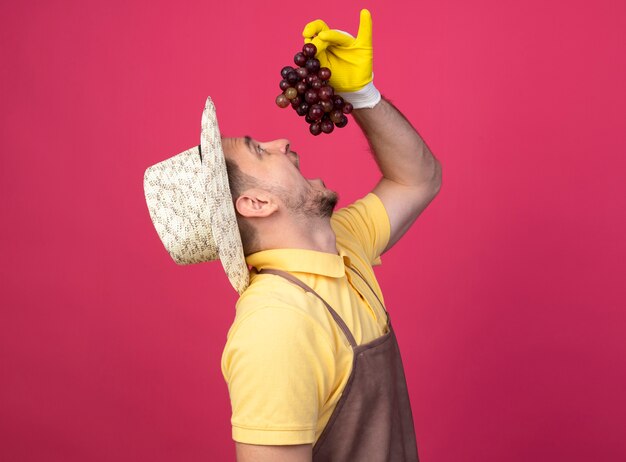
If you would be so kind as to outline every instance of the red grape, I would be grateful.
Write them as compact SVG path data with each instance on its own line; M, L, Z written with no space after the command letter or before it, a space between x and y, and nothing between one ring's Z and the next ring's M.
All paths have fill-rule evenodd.
M302 102L298 107L296 110L297 114L300 116L307 116L310 106L308 103L304 102Z
M340 109L336 109L331 112L330 113L330 120L334 123L336 124L340 122L342 117L345 117Z
M324 86L320 88L318 93L320 100L325 101L332 101L331 97L333 96L333 91L332 87L328 86Z
M348 122L348 119L345 114L344 116L343 113L339 122L335 122L335 126L338 128L342 128L346 126Z
M284 78L282 79L286 79L289 72L293 71L295 69L291 66L284 66L281 71L281 76Z
M341 96L336 94L329 82L332 72L328 67L321 67L320 61L316 59L317 49L311 42L303 46L301 51L295 54L293 60L297 67L286 66L281 69L282 79L278 86L284 92L276 97L276 104L283 109L291 105L294 111L308 123L311 134L316 136L322 133L332 133L335 127L342 128L348 123L348 117L344 115L352 112L353 106L345 101Z
M309 118L314 119L312 120L317 120L321 119L324 114L324 111L321 105L317 104L313 104L310 108L308 114Z
M302 104L302 99L300 96L296 96L296 97L291 99L291 104L294 109L295 109L300 106L301 102Z
M324 133L329 134L334 130L334 125L332 121L328 120L323 120L320 125L321 127L321 129Z
M304 95L305 99L306 102L310 104L314 104L318 102L319 100L318 94L316 90L312 89L308 89L305 93Z
M317 136L322 133L321 125L319 122L315 122L311 124L309 128L311 134L315 135L313 136Z
M305 65L306 68L309 73L311 73L315 74L319 71L320 67L320 61L315 58L311 58L309 59L308 59Z
M302 52L298 52L294 57L294 63L299 66L304 66L306 62L307 58L305 54Z
M303 46L302 51L305 56L309 58L313 57L317 54L317 49L315 45L311 43L308 43Z
M331 72L329 68L325 67L321 67L318 72L318 76L323 80L328 80L331 76Z
M314 74L309 74L308 76L307 74L306 81L307 85L311 86L314 83L312 82L318 81L320 80L318 76Z
M342 109L345 103L342 97L338 95L334 95L332 99L334 107L338 109Z
M328 113L328 112L332 111L333 107L332 102L331 102L327 100L325 101L320 101L320 105L321 105L324 111Z
M308 88L307 84L304 82L300 82L296 83L295 87L298 93L301 94L305 93L305 92Z
M294 69L287 74L286 79L291 85L293 85L299 81L300 79Z

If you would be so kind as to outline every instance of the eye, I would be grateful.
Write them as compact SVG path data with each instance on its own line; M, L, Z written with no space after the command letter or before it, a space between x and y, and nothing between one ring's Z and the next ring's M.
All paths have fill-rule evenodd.
M256 145L257 152L260 154L260 153L264 153L265 151L266 150L259 145Z

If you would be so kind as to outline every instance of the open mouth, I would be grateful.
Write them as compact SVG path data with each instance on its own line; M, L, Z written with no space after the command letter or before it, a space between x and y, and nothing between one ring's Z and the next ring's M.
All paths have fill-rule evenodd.
M290 156L291 156L294 161L295 165L298 170L300 170L300 159L298 154L294 151L289 151Z
M309 182L310 183L314 185L318 185L322 187L324 189L326 189L326 186L324 182L321 178L314 178L308 180Z

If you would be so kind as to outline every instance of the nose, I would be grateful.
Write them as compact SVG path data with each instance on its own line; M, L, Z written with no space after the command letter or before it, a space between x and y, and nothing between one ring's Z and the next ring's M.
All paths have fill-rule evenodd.
M274 149L284 154L286 154L289 152L290 142L288 139L278 139L276 140L275 140L270 143Z

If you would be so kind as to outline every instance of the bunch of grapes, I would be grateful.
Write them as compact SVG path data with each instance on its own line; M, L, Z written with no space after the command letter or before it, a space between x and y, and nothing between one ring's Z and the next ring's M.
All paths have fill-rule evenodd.
M280 88L283 92L276 97L276 104L283 109L290 105L300 117L304 117L309 126L310 133L316 136L323 132L328 134L332 132L335 126L339 128L345 127L349 121L346 115L352 112L353 106L339 95L335 95L333 87L328 83L331 75L330 69L320 66L320 61L315 58L317 47L311 43L307 43L294 57L294 63L300 67L285 66L281 71Z

